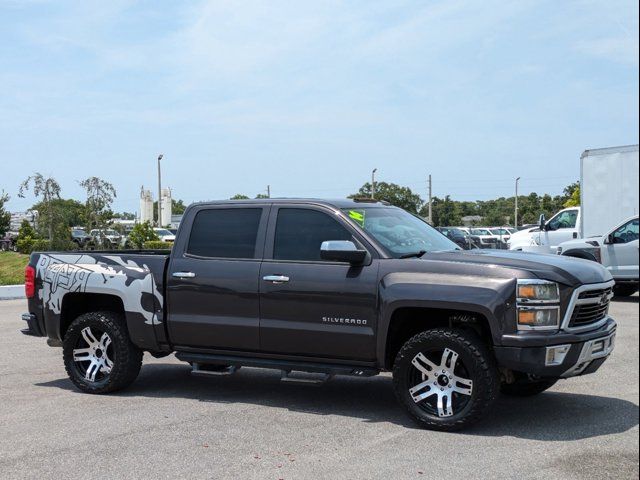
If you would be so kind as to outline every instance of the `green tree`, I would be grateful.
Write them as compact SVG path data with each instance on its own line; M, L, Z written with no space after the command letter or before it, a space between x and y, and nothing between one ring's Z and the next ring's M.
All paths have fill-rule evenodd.
M374 199L385 201L393 205L402 208L414 214L418 213L423 204L423 200L409 188L392 183L382 182L376 182ZM365 183L358 192L349 196L349 198L371 198L371 183Z
M86 216L86 208L84 204L74 199L65 199L59 198L51 201L51 210L55 213L54 224L62 224L66 228L70 228L76 226L86 227L87 223ZM31 207L31 209L40 212L39 223L46 226L49 223L48 210L43 202L38 202Z
M2 191L0 194L0 237L4 237L4 236L10 227L11 214L5 209L5 205L10 199L9 195Z
M16 240L16 245L19 252L29 254L32 250L35 243L38 238L38 236L35 230L27 220L23 220L20 227L18 232L18 236Z
M260 193L256 195L255 199L266 199L270 198L269 195Z
M158 241L159 237L153 229L153 227L150 222L146 221L148 222L139 223L134 226L129 235L128 239L131 244L136 248L141 249L144 247L145 242L154 241Z
M19 188L19 197L24 198L26 193L32 185L34 197L41 198L44 211L38 213L44 214L47 219L48 238L52 243L54 239L54 228L57 221L57 213L52 205L52 200L60 198L61 187L53 177L44 177L41 173L37 173L28 177L22 183Z
M246 200L250 198L250 197L247 196L242 194L236 194L229 199L232 200Z
M80 186L86 190L86 202L85 202L87 222L87 228L90 230L95 228L102 229L107 227L110 219L113 217L113 213L110 209L110 207L116 197L116 191L112 184L97 177L93 176L79 182Z
M581 188L579 182L566 188L565 189L565 195L569 197L563 204L564 207L567 208L580 206L581 202Z

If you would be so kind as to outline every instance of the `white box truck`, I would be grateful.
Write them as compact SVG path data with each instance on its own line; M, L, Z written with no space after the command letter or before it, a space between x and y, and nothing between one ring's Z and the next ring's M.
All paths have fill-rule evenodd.
M570 240L605 234L617 225L638 214L639 202L639 150L638 145L587 150L581 155L581 207L573 207L562 210L548 220L541 218L541 227L528 232L522 232L512 235L508 245L511 250L516 250L555 254L559 245Z

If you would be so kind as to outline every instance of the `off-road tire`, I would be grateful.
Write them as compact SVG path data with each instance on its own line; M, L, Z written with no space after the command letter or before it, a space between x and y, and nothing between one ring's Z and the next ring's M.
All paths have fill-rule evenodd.
M636 293L639 289L638 285L619 284L614 286L613 292L615 297L628 297Z
M500 383L498 370L494 358L484 343L475 332L457 329L435 329L422 332L409 339L402 347L396 356L393 369L393 381L395 393L399 402L408 414L418 425L431 430L452 431L463 429L483 418L491 409L499 395ZM409 369L414 368L412 361L418 353L441 348L447 348L456 352L468 373L468 378L473 381L473 389L466 406L449 417L441 417L436 414L429 414L419 407L408 390L413 386L409 384Z
M557 383L558 379L532 379L524 374L516 373L516 378L514 383L502 383L501 388L501 392L507 396L524 397L534 396L542 393L552 387Z
M78 389L86 393L99 394L108 393L123 389L132 383L139 373L142 363L143 352L134 345L130 340L124 318L117 313L105 311L106 312L92 312L81 315L69 326L63 341L63 355L65 368L70 379ZM89 381L81 373L78 367L78 362L74 361L74 351L86 327L105 333L110 337L113 367L100 381Z

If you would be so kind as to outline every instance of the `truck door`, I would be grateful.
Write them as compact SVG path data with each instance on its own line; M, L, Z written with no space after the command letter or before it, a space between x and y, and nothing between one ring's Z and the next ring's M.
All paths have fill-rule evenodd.
M355 229L328 208L305 205L280 207L273 206L270 218L265 256L260 275L261 304L260 335L260 347L263 352L283 353L304 356L367 361L375 359L375 334L377 321L376 312L378 260L374 250L366 245ZM331 240L352 240L360 247L369 250L371 258L362 266L320 260L320 247L322 242Z
M614 278L639 279L639 222L637 217L616 229L610 236L603 248L603 264L605 264Z
M561 211L547 222L545 230L540 232L540 245L544 245L549 247L549 252L555 252L559 244L573 239L578 237L578 224L580 209L569 209Z
M269 205L224 205L195 207L181 227L177 241L174 246L167 276L167 295L168 329L171 341L174 345L210 349L259 350L259 276Z

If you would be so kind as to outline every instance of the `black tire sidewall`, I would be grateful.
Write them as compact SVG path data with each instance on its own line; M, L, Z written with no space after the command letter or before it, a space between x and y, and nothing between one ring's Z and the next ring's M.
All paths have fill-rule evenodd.
M416 422L428 428L442 430L456 430L464 427L478 420L495 400L498 388L497 371L487 373L487 369L495 370L491 357L483 346L480 339L472 332L444 329L438 329L420 333L406 342L397 355L393 370L393 379L396 396L403 407ZM468 378L473 381L473 391L470 399L464 408L450 417L441 417L430 414L415 403L408 390L415 385L408 385L408 370L415 368L410 361L419 353L435 349L449 348L458 354L458 361L463 363L469 374Z

